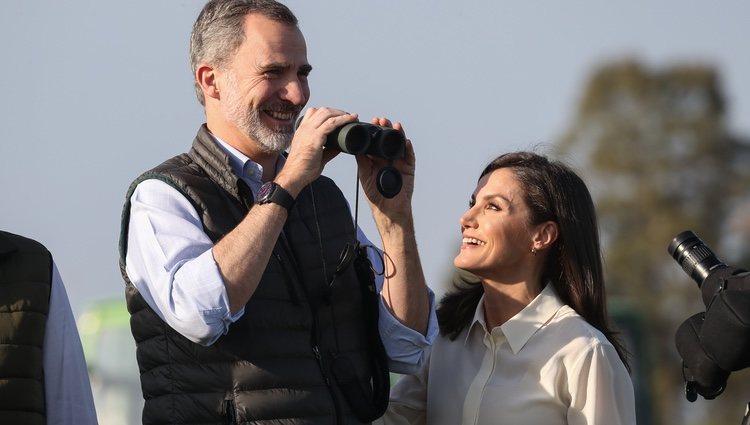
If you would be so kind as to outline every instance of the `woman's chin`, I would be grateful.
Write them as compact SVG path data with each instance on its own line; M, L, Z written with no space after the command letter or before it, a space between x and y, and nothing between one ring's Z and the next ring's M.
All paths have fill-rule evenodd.
M467 271L468 272L473 273L475 269L470 262L466 261L465 261L459 256L455 258L453 263L455 267L463 271Z

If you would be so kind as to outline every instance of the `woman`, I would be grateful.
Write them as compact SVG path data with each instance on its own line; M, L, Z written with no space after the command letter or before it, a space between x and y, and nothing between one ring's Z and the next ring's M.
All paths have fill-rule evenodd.
M430 359L418 375L402 377L393 389L389 409L384 419L385 424L481 424L538 425L574 424L601 425L635 424L634 395L623 348L608 325L598 230L593 203L584 182L566 166L534 153L517 152L503 155L491 162L482 172L466 213L460 218L462 246L454 261L455 266L477 277L478 281L459 286L443 298L437 310L441 333L433 347Z

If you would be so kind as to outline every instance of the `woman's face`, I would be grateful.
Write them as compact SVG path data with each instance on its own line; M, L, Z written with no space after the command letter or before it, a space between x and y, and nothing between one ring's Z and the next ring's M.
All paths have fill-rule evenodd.
M522 195L522 190L512 170L507 168L502 168L493 171L480 179L471 198L470 208L459 220L462 232L462 242L459 254L454 258L454 265L483 278L501 281L511 280L522 275L523 269L523 261L532 255L531 250L533 246L532 229L529 223L529 211Z

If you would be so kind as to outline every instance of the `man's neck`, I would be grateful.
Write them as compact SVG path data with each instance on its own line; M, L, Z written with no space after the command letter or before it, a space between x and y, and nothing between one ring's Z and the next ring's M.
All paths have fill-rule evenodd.
M276 166L278 162L279 153L274 154L265 154L263 155L269 158L261 161L263 162L257 160L253 158L254 161L261 165L263 170L262 181L265 182L271 181L275 178L276 174Z
M217 137L261 166L263 170L262 182L272 181L276 174L276 165L278 161L279 153L269 153L262 150L258 142L250 138L235 127L226 125L226 123L213 123L209 119L206 125L212 134Z

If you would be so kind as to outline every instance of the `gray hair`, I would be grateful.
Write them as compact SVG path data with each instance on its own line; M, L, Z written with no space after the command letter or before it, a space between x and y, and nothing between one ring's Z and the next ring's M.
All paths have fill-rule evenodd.
M209 63L216 67L223 68L244 41L244 20L247 15L253 13L260 14L272 20L291 25L297 26L298 20L288 7L274 0L210 0L203 8L193 26L190 41L190 53L191 69L194 76L199 63ZM197 97L200 103L205 106L205 101L203 93L197 81L195 81L195 88Z

